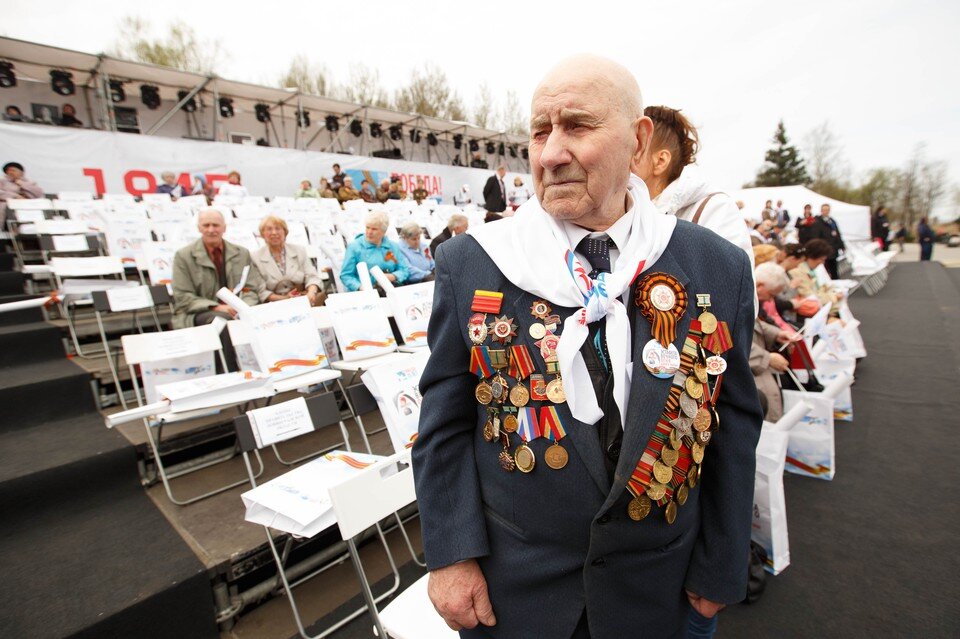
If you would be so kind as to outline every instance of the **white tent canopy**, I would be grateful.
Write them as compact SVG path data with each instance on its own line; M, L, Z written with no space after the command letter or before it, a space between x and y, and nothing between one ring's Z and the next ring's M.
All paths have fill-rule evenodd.
M754 219L759 221L766 201L771 200L775 206L778 200L782 200L791 217L790 225L803 214L803 208L807 203L812 206L814 215L819 215L821 204L830 204L831 214L837 222L844 241L869 241L871 237L871 212L868 206L852 204L821 195L801 185L794 186L748 188L729 192L731 197L744 203L743 214L745 219Z

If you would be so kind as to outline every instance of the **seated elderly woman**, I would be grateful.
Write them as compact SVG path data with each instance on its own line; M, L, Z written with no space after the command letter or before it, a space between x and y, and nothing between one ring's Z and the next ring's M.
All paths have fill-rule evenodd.
M758 317L755 321L749 361L765 410L765 419L772 422L778 420L782 415L782 398L774 373L782 373L787 371L789 364L787 358L778 351L778 344L787 343L796 335L795 331L782 329ZM778 264L767 262L755 268L754 277L758 299L762 307L764 303L776 297L788 284L786 272Z
M435 262L431 255L428 244L421 239L422 233L420 225L412 220L405 223L400 230L401 241L399 247L401 252L407 260L409 265L409 283L432 281L434 278Z
M383 271L388 280L397 285L405 284L409 278L409 266L406 259L395 244L385 236L389 223L387 215L380 211L370 211L365 218L365 232L357 236L347 247L343 261L340 276L342 282L348 291L356 291L360 289L360 282L357 266L358 262L364 262L370 268L377 266Z
M260 293L260 302L267 302L285 300L296 296L305 295L313 306L322 305L326 295L322 292L323 282L304 247L287 243L288 227L285 221L275 216L267 216L260 222L259 231L266 244L252 254L252 259L263 279L264 285Z
M834 254L834 248L824 240L816 239L809 241L803 245L804 260L789 273L793 286L801 298L815 297L821 305L833 304L830 315L836 317L839 311L836 304L842 297L842 293L836 290L828 283L822 284L815 270Z

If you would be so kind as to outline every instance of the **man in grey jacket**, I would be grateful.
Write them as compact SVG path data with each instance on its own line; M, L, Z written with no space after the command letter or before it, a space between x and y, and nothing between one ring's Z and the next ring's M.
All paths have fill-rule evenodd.
M710 626L720 608L745 596L757 440L763 418L748 360L754 314L752 274L745 253L711 231L657 212L642 181L633 175L652 133L633 74L609 60L579 55L554 68L535 90L532 108L530 158L536 193L513 217L449 240L438 249L434 306L429 329L431 357L420 381L424 401L413 456L431 599L446 623L465 637L543 637L560 638L685 637L689 624Z

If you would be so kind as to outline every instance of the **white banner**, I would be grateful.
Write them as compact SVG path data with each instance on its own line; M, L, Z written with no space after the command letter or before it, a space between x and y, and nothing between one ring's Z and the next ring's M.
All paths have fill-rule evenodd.
M302 180L310 180L316 188L320 177L332 177L332 163L339 163L359 190L361 179L370 179L375 187L384 179L396 176L410 195L421 177L431 197L440 197L443 203L452 204L454 194L465 184L469 185L474 204L481 203L483 186L494 171L447 165L277 148L45 126L19 123L0 123L0 144L4 157L24 165L27 177L37 182L46 193L69 191L141 194L155 192L161 171L172 171L178 175L178 182L190 189L193 175L200 174L215 186L226 181L228 171L238 170L250 194L265 196L293 196ZM520 174L526 187L532 191L532 181L527 174L508 173L504 179L508 194L512 190L514 177Z

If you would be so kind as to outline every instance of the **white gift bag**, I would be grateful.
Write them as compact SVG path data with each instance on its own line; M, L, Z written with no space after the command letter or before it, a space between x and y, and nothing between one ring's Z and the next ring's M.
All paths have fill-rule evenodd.
M810 404L811 410L792 428L788 431L789 437L785 469L793 473L822 479L831 480L835 474L834 407L834 399L819 393L803 393L798 391L782 390L784 413L788 412L797 404L803 402Z
M325 305L329 310L343 361L353 361L369 358L393 352L398 348L387 317L377 293L373 291L360 291L355 292L329 295Z
M417 435L422 398L419 388L419 381L429 356L427 352L419 352L398 362L376 366L363 373L362 380L378 404L395 451L399 453L411 447Z
M826 387L839 378L846 376L853 377L856 366L856 360L852 358L837 358L826 353L816 359L816 374L821 384ZM839 392L834 401L834 420L843 421L853 421L853 415L852 394L849 386Z
M783 571L790 563L789 545L783 477L789 438L789 434L775 430L772 424L765 423L756 450L757 456L752 531L752 540L762 547L766 554L766 570L775 575Z
M404 345L410 347L427 347L427 329L431 313L434 289L434 281L400 287L395 287L387 293L387 297Z

